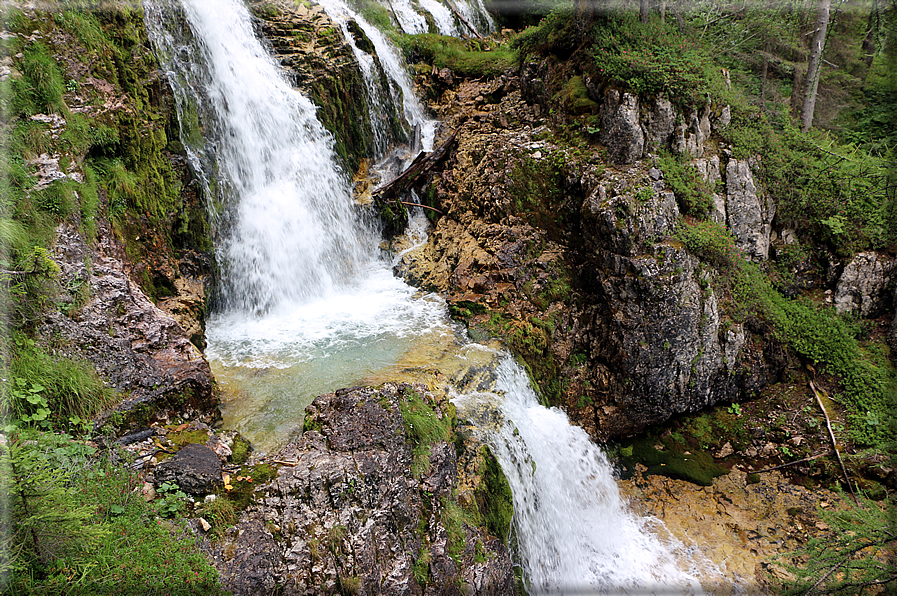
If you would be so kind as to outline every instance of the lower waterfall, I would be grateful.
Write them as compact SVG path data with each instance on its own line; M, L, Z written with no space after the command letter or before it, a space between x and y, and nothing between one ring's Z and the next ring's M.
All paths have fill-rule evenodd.
M427 346L438 344L441 350L480 350L449 317L441 298L419 292L392 275L390 261L379 255L377 234L355 213L348 181L336 165L331 139L315 118L312 102L291 88L253 34L250 15L240 0L146 0L147 24L178 99L180 118L190 118L190 109L215 120L206 124L206 148L190 151L194 166L216 192L217 255L224 274L221 305L207 321L208 358L226 396L225 425L240 431L262 451L272 451L301 429L304 408L316 395L378 377L412 353L427 353ZM539 405L525 375L505 353L496 354L492 388L455 389L459 410L475 421L478 407L498 411L500 423L479 425L507 475L513 491L516 555L530 593L696 593L701 592L691 556L681 544L659 538L660 522L632 515L619 495L608 458L562 412ZM193 34L179 37L171 28L184 27L172 13L182 14Z

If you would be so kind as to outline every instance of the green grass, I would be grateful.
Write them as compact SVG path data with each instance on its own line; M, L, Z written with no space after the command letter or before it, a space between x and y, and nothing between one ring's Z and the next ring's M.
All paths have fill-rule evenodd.
M431 406L423 400L419 393L409 388L405 392L400 403L400 408L403 418L406 434L410 439L413 457L412 472L417 477L429 471L431 446L440 441L450 441L453 435L451 416L444 416L440 420Z
M75 417L86 419L96 414L114 400L114 393L103 384L90 364L73 360L58 354L51 355L30 339L21 334L15 334L13 352L9 367L11 393L7 396L11 412L18 418L33 414L36 404L26 400L27 395L34 395L33 388L39 387L37 394L43 398L52 414L48 422L65 429ZM22 395L17 397L16 390Z
M57 486L65 496L65 501L48 504L47 511L57 516L66 511L88 512L78 533L70 533L64 544L58 544L52 515L45 521L39 541L40 550L18 549L10 574L9 594L79 595L106 594L223 594L218 582L217 573L198 550L193 537L172 523L159 519L155 504L145 502L139 490L136 474L105 459L87 459L91 454L82 443L73 443L64 435L35 434L19 437L30 440L28 449L49 458L47 462L64 462L69 471L66 482ZM30 546L29 537L15 533L14 544ZM41 497L30 497L31 508L39 506ZM97 538L84 539L89 534Z
M658 161L658 165L664 174L664 178L674 193L679 207L682 213L700 218L706 217L714 207L713 200L710 190L695 167L686 156L662 155Z
M471 78L497 76L516 64L517 55L507 44L487 51L485 43L474 40L462 40L457 38L432 34L398 36L398 43L402 49L409 63L423 62L434 65L439 69L448 68L457 76Z

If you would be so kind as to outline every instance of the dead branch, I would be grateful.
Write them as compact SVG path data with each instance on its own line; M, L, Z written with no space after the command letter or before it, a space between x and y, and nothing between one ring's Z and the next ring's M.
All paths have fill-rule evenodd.
M785 463L775 466L762 469L751 473L764 473L769 472L774 470L815 460L825 456L830 455L833 451L828 451L798 460L793 461Z
M434 207L428 205L417 203L410 202L406 201L398 201L404 205L416 207L420 207L432 210L441 215L445 214L440 210Z
M429 153L420 153L408 168L395 178L371 192L373 196L383 201L394 199L401 192L406 190L416 183L420 177L426 174L440 162L455 139L458 131L457 130L436 150Z
M855 503L858 504L858 500L854 491L839 451L837 447L837 443L831 426L830 420L820 396L820 393L817 389L812 381L810 381L809 385L812 390L824 416L834 452L842 470L847 486Z

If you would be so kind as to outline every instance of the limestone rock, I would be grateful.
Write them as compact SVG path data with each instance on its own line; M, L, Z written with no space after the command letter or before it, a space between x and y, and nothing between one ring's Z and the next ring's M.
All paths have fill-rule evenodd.
M749 162L744 160L731 159L726 166L726 206L729 227L736 239L736 247L748 257L756 261L766 260L768 256L772 228L771 224L775 213L775 206L771 199L763 194L755 184Z
M412 452L406 438L399 405L408 386L387 384L378 389L366 388L345 389L317 398L307 410L307 420L314 428L272 458L296 463L282 469L271 483L255 490L254 503L242 515L234 531L216 543L206 543L225 587L235 595L272 593L276 588L283 594L332 594L346 591L341 586L351 585L356 594L422 594L422 588L415 579L414 564L425 565L429 594L434 588L441 593L457 593L453 587L465 583L474 594L513 594L514 579L508 551L499 540L465 524L463 543L450 544L441 516L443 498L450 498L457 471L455 449L452 443L438 442L430 452L431 469L418 480L411 473ZM483 548L486 560L476 563L476 548ZM419 563L422 551L428 553L429 563ZM450 549L459 549L456 559L450 557ZM418 385L415 389L426 394L426 388Z
M157 465L154 472L154 481L156 489L165 483L177 484L185 493L193 495L202 495L213 492L217 488L222 486L222 471L221 462L218 457L209 447L199 444L188 444L179 450L172 458Z
M652 152L669 149L676 127L676 112L670 100L663 96L658 96L645 107L642 119L645 137L645 151Z
M720 171L720 161L718 155L713 155L708 158L695 160L694 164L702 178L709 188L713 190L712 195L714 205L710 215L713 220L725 226L727 222L726 197L724 193L714 192L718 184L723 180Z
M93 247L89 246L73 224L65 223L58 227L52 258L59 266L61 295L57 298L62 310L49 314L39 327L39 335L52 339L62 353L88 360L116 389L128 393L128 397L116 408L120 411L130 411L140 404L147 404L162 415L169 409L187 417L202 415L213 416L217 408L217 397L213 392L212 374L207 362L174 319L155 306L130 278L124 249L104 223L99 226L98 240Z
M639 101L638 96L612 89L606 92L600 111L601 125L599 141L607 147L607 158L610 163L617 164L629 164L642 157L645 147L645 136L642 130L639 119Z
M864 318L874 318L891 308L892 302L890 284L897 276L897 261L890 257L873 252L864 252L856 255L844 268L838 281L834 297L834 304L838 312L855 313Z
M711 129L710 120L710 106L706 105L702 108L692 108L686 109L682 116L681 122L677 125L674 138L672 142L672 149L678 153L686 153L694 157L702 157L704 150L704 143L710 136Z

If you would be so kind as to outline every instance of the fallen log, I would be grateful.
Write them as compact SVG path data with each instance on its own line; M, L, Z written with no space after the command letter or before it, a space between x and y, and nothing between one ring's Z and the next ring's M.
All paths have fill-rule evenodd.
M374 190L372 194L375 200L386 201L395 199L399 193L405 191L418 181L420 177L430 172L443 158L456 137L457 129L438 149L429 153L420 153L414 160L411 165L395 178Z

